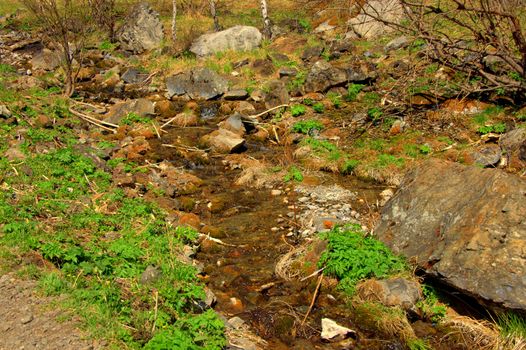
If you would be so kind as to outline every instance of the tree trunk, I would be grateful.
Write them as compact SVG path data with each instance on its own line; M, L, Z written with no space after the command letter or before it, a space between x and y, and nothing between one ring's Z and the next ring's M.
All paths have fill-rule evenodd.
M177 32L176 34L177 26L176 19L177 11L177 7L176 0L172 0L173 13L172 14L172 22L171 26L172 32L172 37L173 45L175 45L177 38Z
M216 32L220 30L216 9L216 4L215 0L209 0L210 9L211 15L213 19L214 23L214 29Z
M270 20L268 16L268 10L267 1L265 0L261 0L260 2L261 6L261 10L262 16L264 23L264 27L263 32L264 36L268 39L270 39L272 34L271 31L271 24Z

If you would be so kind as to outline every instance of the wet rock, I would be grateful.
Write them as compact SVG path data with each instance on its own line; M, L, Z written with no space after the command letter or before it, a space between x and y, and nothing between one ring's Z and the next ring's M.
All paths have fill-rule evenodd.
M149 75L135 68L129 68L122 74L121 78L125 83L130 84L138 84L142 83L147 79Z
M380 222L375 231L376 236L397 253L403 254L414 261L430 275L484 303L522 310L526 310L525 278L526 266L524 262L526 251L526 182L520 178L497 169L484 169L436 160L430 160L409 173L404 180L399 191L383 209Z
M400 36L396 38L395 38L385 45L384 50L385 52L389 52L394 50L398 50L400 49L408 46L410 42L408 37L404 36Z
M171 124L181 127L195 126L199 124L199 118L194 111L190 110L177 114Z
M199 229L200 225L200 219L196 214L190 213L185 213L179 218L178 223L178 224L182 226L187 226L191 227L195 229Z
M245 325L245 321L239 317L237 316L230 318L227 322L227 326L228 326L234 329L238 329L242 328L243 325Z
M369 280L362 283L357 286L357 293L363 300L379 302L388 307L397 306L405 310L412 310L421 298L421 292L419 284L415 281L411 281L401 278L394 278L396 279L378 280Z
M31 65L33 70L37 70L52 71L56 69L61 63L62 59L60 52L54 51L45 48L35 54L31 60Z
M199 37L190 47L190 51L201 57L208 56L217 52L220 52L228 50L241 51L246 51L254 49L260 46L263 37L261 33L257 28L249 26L237 26L215 33L205 34Z
M474 160L475 164L484 167L489 167L496 166L499 162L501 158L502 152L501 148L497 145L493 144L494 145L487 145L480 148L474 152L471 155Z
M244 89L237 89L235 90L230 90L225 93L223 97L226 100L245 100L249 96L247 91Z
M209 100L220 96L228 91L228 81L213 71L207 68L196 68L190 71L178 74L170 77L166 79L167 97L171 98L175 96L182 96L186 95L192 99L202 99Z
M347 75L345 71L341 69L333 67L330 63L324 60L319 60L312 66L310 71L306 78L305 89L308 92L326 92L329 88L341 85L347 83Z
M108 112L105 120L110 123L119 124L123 118L127 116L131 113L135 114L141 117L145 117L150 116L155 114L155 109L154 104L150 101L141 97L140 99L131 100L115 104L116 105L111 106Z
M389 26L371 16L378 17L385 21L397 23L403 19L404 15L404 10L402 5L399 0L372 0L367 2L360 13L349 21L353 31L353 33L359 37L368 38L373 38L394 31L393 27Z
M4 105L0 105L0 117L5 118L10 118L12 116L12 112Z
M152 284L156 282L161 278L162 274L162 272L157 268L151 265L149 265L141 275L140 282L140 283L144 285L147 284Z
M318 59L321 55L323 51L323 47L319 46L314 46L316 47L310 47L305 49L301 55L301 59L304 61L313 61Z
M136 5L132 10L125 20L123 26L119 28L116 34L117 39L120 43L122 49L137 53L141 53L145 51L154 49L159 47L164 37L163 26L160 20L159 15L148 3L143 2Z
M243 136L245 135L246 131L244 124L243 125L242 115L238 113L236 113L228 118L224 121L219 124L220 128L228 130L242 137Z
M208 135L206 135L201 139L203 143L211 147L215 152L224 153L232 153L237 152L243 149L245 144L245 140L238 135L228 130L224 129L220 129L215 131Z
M265 107L268 109L276 107L284 104L288 104L290 100L290 97L287 89L284 83L277 80L275 80L268 83L269 92L265 94Z
M322 318L321 324L322 328L321 339L328 341L340 341L356 334L356 332L348 328L339 325L334 321L330 319L326 318Z

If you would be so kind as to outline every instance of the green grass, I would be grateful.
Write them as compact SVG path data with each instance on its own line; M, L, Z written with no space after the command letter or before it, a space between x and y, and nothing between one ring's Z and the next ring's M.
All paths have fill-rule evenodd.
M526 317L512 312L500 313L502 314L497 315L497 324L499 328L502 337L505 338L512 337L516 337L526 339Z
M146 349L171 349L176 344L183 344L186 349L221 349L226 345L223 323L212 310L203 310L195 307L205 296L203 287L197 278L195 268L179 262L178 255L184 244L188 244L196 238L196 231L183 227L174 227L167 223L166 214L154 204L139 198L128 198L122 189L112 187L111 174L96 166L92 159L78 153L74 147L76 138L72 130L61 128L46 129L28 128L24 148L28 157L22 162L10 162L0 157L0 177L2 184L0 195L0 241L2 265L10 255L23 265L23 256L29 253L38 255L53 265L53 269L36 269L33 264L20 267L21 274L38 279L43 294L50 295L62 295L61 307L69 310L69 314L78 316L90 335L107 340L111 348ZM161 273L161 278L148 284L140 283L142 273L149 266L154 266ZM35 145L48 143L65 145L51 148L45 153L34 153ZM116 164L124 164L133 172L133 165L120 160ZM7 132L1 129L0 137L8 137ZM102 148L111 146L107 142L101 141ZM14 268L15 262L11 261L10 266Z
M305 134L309 134L314 130L319 130L317 131L323 130L324 126L323 125L320 121L316 120L306 120L302 121L299 121L293 124L292 129L293 133L294 132Z
M380 278L384 278L407 270L408 268L404 259L394 254L381 242L371 237L368 237L362 230L360 225L355 224L342 227L337 227L326 234L328 245L327 249L322 255L318 263L319 268L325 268L325 273L340 280L340 288L349 295L353 295L357 283L364 279L373 277Z

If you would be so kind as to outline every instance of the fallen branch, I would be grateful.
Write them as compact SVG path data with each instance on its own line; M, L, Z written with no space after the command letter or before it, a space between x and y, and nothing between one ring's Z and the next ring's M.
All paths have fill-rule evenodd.
M301 325L303 326L307 319L314 305L320 287L324 276L323 273L319 276L319 277L317 285L315 290L313 296L311 303L308 310L303 319Z
M90 116L74 110L75 109L69 108L70 113L82 119L87 122L95 125L101 128L114 133L117 133L116 128L118 128L118 126L114 124L102 121L99 120Z
M255 115L251 115L246 118L258 118L270 112L284 107L288 107L290 105L288 104L283 104L269 109L260 113ZM250 122L248 123L258 124L258 122Z
M206 234L199 234L199 238L202 238L224 246L233 247L245 247L243 246L235 245L226 243L220 240L221 239L214 238Z
M300 280L302 282L306 280L319 274L319 273L324 271L325 267L323 268L322 268L318 270L317 270L308 276L305 277Z

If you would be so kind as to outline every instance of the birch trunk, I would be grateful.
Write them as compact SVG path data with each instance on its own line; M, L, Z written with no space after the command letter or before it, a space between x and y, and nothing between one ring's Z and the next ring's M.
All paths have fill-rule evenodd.
M262 16L264 22L264 26L263 33L265 37L269 39L271 36L271 24L270 20L268 16L268 10L267 1L265 0L261 0L260 2L261 6L261 10Z
M175 45L177 38L177 31L176 33L177 27L176 19L177 11L177 7L176 0L172 0L173 13L172 14L172 22L171 26L172 32L172 37L173 45Z
M216 4L215 0L209 0L210 9L211 15L213 19L214 23L214 29L216 32L220 30L220 28L217 16L216 8Z

